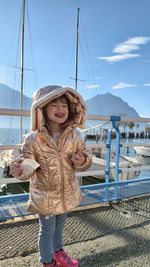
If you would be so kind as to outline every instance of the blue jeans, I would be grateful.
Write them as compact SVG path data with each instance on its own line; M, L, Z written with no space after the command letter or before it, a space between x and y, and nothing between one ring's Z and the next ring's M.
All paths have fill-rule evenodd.
M39 233L39 237L38 242L39 246L40 258L40 262L43 263L49 263L53 260L52 259L54 252L63 248L63 235L64 223L67 215L65 212L64 214L56 215L39 215L39 227L40 225Z

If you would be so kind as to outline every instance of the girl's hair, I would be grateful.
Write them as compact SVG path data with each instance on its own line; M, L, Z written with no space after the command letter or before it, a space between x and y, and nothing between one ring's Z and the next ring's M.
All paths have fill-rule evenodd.
M43 114L46 128L47 128L50 134L51 134L51 130L49 125L48 120L46 109L47 105L54 102L58 99L61 99L62 102L64 98L65 99L67 103L68 107L68 117L66 121L62 124L61 123L61 127L62 133L71 123L71 121L72 123L75 117L75 114L72 109L71 106L71 104L69 100L66 96L65 94L61 96L57 98L56 98L48 103L44 108L43 106Z

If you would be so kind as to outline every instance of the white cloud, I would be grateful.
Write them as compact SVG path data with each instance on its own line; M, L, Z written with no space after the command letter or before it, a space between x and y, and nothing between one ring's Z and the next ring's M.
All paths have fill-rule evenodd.
M112 62L111 63L115 62L120 61L131 58L136 58L140 56L140 54L120 54L118 55L111 56L105 57L98 57L98 59L102 59L108 62Z
M117 84L112 87L114 89L120 89L132 87L136 87L138 85L134 84L130 84L123 82L121 82Z
M134 50L138 50L141 48L137 45L129 44L122 43L124 44L121 44L117 46L113 49L113 52L118 53L125 54L123 53L128 53Z
M140 49L140 45L142 45L148 43L150 41L150 37L132 37L134 38L130 38L126 41L116 46L113 50L113 52L118 53L128 53L135 50L139 50Z
M100 86L98 85L95 84L91 85L87 85L86 87L87 89L91 89L98 88Z
M150 87L150 83L146 83L142 86L149 87Z
M130 38L126 41L119 44L112 50L113 53L117 53L118 54L113 56L99 57L96 58L104 60L106 61L109 62L115 62L132 58L140 57L140 54L135 54L129 53L136 50L140 50L141 49L140 45L143 45L149 42L150 42L150 37L146 37L140 36L138 37L136 37Z
M141 36L137 37L130 38L124 43L131 44L140 45L148 43L150 41L150 37L144 37Z

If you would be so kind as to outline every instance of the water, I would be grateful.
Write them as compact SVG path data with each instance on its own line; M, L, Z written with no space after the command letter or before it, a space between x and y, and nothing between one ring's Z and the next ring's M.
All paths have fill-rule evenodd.
M19 143L20 141L20 129L18 128L0 128L0 144L3 145L14 145ZM24 134L28 131L25 129L23 129L23 134Z

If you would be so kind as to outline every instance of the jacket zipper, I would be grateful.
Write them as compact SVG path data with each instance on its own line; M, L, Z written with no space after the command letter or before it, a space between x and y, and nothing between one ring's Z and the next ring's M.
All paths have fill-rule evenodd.
M64 192L64 174L63 170L62 155L62 150L59 144L58 146L58 157L60 165L60 170L61 178L61 182L62 192ZM63 194L64 195L63 193L61 197L62 198L62 202L64 211L65 211L65 206Z

